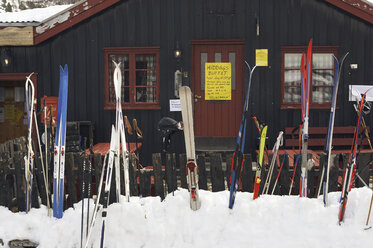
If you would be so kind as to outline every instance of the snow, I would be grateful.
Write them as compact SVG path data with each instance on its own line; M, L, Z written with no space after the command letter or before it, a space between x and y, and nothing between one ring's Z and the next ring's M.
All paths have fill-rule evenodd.
M66 9L73 5L54 5L56 6L45 7L47 8L42 8L30 9L17 12L8 12L0 13L0 18L1 22L41 22L54 15Z
M188 192L184 189L178 189L173 197L170 193L162 203L159 197L148 197L144 198L132 197L130 203L125 203L122 196L122 203L111 204L108 208L108 216L106 224L106 246L111 248L120 247L184 248L191 247L197 248L212 247L274 247L278 248L305 247L371 247L373 240L373 229L364 230L372 192L369 188L361 188L350 191L344 223L338 225L338 217L340 192L329 193L329 206L325 208L322 202L322 198L316 199L300 198L296 196L278 196L262 195L256 200L252 201L252 193L246 193L238 192L233 210L228 208L229 191L225 191L214 193L207 191L200 190L202 205L199 211L192 211L189 206ZM28 239L38 242L40 248L47 247L80 247L81 209L81 202L75 204L75 209L71 208L65 211L62 219L56 219L47 216L47 210L45 206L39 209L32 209L29 214L21 213L12 213L4 207L0 207L0 236L3 240L6 248L10 239ZM99 247L102 220L99 212L91 241L94 247ZM91 200L91 212L93 208Z

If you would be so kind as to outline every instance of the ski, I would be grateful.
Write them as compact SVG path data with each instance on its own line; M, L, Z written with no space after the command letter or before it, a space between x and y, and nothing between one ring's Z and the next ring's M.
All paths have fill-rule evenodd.
M32 128L33 124L34 102L34 95L35 97L34 87L33 83L31 79L32 73L26 78L25 89L25 100L27 116L28 127L27 150L27 154L24 159L25 163L26 192L25 196L26 204L26 213L30 212L31 206L32 185L33 181L33 171L34 167L33 163L34 159L34 152L32 148Z
M268 194L268 192L274 167L275 165L277 154L280 146L282 146L283 142L283 131L280 131L275 144L272 150L272 158L271 163L269 167L267 176L265 182L262 192L262 194Z
M324 159L324 167L322 171L318 193L318 197L320 195L321 187L323 188L323 201L325 208L328 203L328 194L329 176L332 144L335 115L335 110L336 106L338 89L341 74L341 70L344 61L348 54L347 52L342 58L340 64L335 56L333 56L334 62L334 85L333 89L331 106L329 122L328 130L325 148L324 153L325 154Z
M54 153L54 172L53 195L53 216L57 218L62 218L63 212L64 190L64 180L65 158L66 127L67 107L68 83L68 68L66 64L65 67L60 66L60 81L59 92L58 105L57 122L55 142Z
M182 118L184 126L184 134L186 151L187 161L186 169L187 179L188 188L190 196L190 206L192 210L197 211L201 206L201 202L199 197L198 186L198 167L196 161L195 149L194 136L193 117L192 102L192 93L189 87L185 86L181 86L179 90L180 101L181 105L182 113Z
M309 114L309 104L311 72L312 52L312 39L311 39L308 46L306 61L306 70L305 68L304 61L305 63L304 52L301 59L301 84L302 118L302 157L301 170L300 193L300 197L307 197L307 166L308 136Z
M261 178L261 174L263 163L264 150L266 137L267 131L267 126L264 126L260 133L261 134L260 141L259 151L259 155L256 168L256 173L254 183L254 187L253 200L257 199L259 195L260 186Z
M104 201L102 213L102 221L101 234L101 238L100 247L103 248L105 244L105 232L107 213L107 209L109 204L110 198L110 192L112 173L115 153L117 152L116 147L117 140L118 138L114 125L112 127L111 136L110 149L108 158L108 162L105 181L104 197Z
M243 153L244 153L246 133L246 127L248 120L248 110L250 91L253 73L257 66L255 66L252 69L246 61L245 62L249 70L249 77L248 86L245 99L241 121L238 134L236 141L236 147L232 159L230 183L229 208L232 209L234 205L236 193L239 186L239 182L243 166L244 161L245 159Z
M362 96L359 106L358 117L355 129L355 131L352 145L347 166L344 172L344 176L342 189L340 203L340 207L338 219L339 220L339 224L340 226L343 221L347 203L348 196L349 190L350 192L352 185L353 180L354 182L354 172L356 168L357 151L359 131L360 126L363 113L364 104L366 95L369 90L367 90Z
M120 139L117 140L117 156L115 164L117 169L116 178L117 199L119 202L120 186L120 178L119 180L120 172L119 168L120 156L120 143L121 145L121 152L124 171L124 179L125 193L126 201L129 202L130 200L130 195L129 172L129 151L127 150L125 130L124 121L121 106L121 89L122 79L120 67L120 63L113 62L115 67L113 78L114 78L114 84L116 99L116 131L117 135L120 135Z

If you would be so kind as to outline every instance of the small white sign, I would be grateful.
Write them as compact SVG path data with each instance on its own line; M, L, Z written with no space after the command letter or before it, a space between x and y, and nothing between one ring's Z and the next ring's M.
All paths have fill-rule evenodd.
M369 90L366 95L366 100L369 101L373 101L373 89L373 85L349 85L349 101L354 101L358 100L360 101L362 95L368 90ZM370 90L371 88L372 90Z
M181 108L180 99L170 99L170 112L182 111L181 110Z

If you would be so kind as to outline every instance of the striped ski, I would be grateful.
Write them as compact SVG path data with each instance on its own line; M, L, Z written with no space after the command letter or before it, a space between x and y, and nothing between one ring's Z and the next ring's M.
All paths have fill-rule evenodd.
M366 95L369 90L367 90L362 96L359 107L357 123L355 129L355 131L352 145L349 158L346 169L345 169L342 189L340 203L340 207L338 219L339 223L339 225L343 222L345 213L348 196L349 190L350 192L352 185L353 180L354 182L354 174L356 167L357 155L357 151L359 131L363 113L363 109L365 101Z
M254 187L253 200L257 199L259 195L260 186L261 180L261 173L263 164L264 150L266 137L267 131L267 126L264 126L262 130L261 131L260 143L259 150L259 157L257 162L255 179L254 182Z
M54 172L53 195L53 216L57 218L62 218L63 212L64 188L64 180L65 158L66 127L67 107L68 83L68 68L66 64L65 67L60 66L60 79L59 94L58 105L57 122L55 142L54 155Z
M107 167L105 183L104 196L104 202L102 212L102 221L101 234L101 238L100 247L103 248L105 247L105 231L107 215L107 208L109 204L110 198L110 191L112 175L114 160L115 155L116 151L116 145L118 137L114 125L112 125L110 148Z
M325 154L324 159L324 168L322 172L318 193L318 197L320 194L321 186L323 189L323 201L325 208L328 203L328 195L329 175L331 159L331 153L333 136L333 132L335 116L335 110L336 106L338 89L340 80L341 70L344 61L348 54L347 52L342 58L340 64L337 59L337 58L333 56L334 62L334 85L333 89L331 106L329 124L328 128L328 132L326 142L324 153Z
M232 158L231 172L230 183L229 208L232 209L234 205L236 193L239 186L239 182L245 158L244 157L245 140L246 132L246 128L249 116L248 115L248 110L250 91L253 73L257 66L255 66L252 69L246 61L245 62L249 70L249 78L247 91L245 99L241 121L237 138L235 151Z
M184 134L186 151L187 161L186 169L187 179L188 188L190 196L190 206L192 210L196 211L201 207L201 203L198 190L198 167L196 161L195 149L194 136L193 117L192 102L192 93L189 87L185 86L181 86L179 90L180 101L181 105L182 113L182 117L184 128Z
M27 77L25 85L25 93L26 107L28 127L27 150L27 154L24 159L25 161L25 167L26 189L26 195L25 193L26 201L26 213L30 212L31 206L32 185L33 179L33 170L34 152L32 148L32 128L33 124L34 102L34 95L35 95L33 83L31 79L32 74Z
M301 170L300 193L300 197L307 197L307 166L308 158L307 160L308 142L308 136L309 114L309 105L310 87L311 73L312 51L312 39L311 39L308 46L306 61L306 71L304 64L304 54L302 55L301 64L301 83L302 119L302 153L301 151L302 157Z

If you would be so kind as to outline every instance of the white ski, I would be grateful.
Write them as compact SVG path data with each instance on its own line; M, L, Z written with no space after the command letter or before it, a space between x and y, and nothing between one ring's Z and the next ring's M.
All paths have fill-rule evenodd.
M190 206L192 210L198 210L201 206L201 202L199 197L198 188L198 167L196 161L195 149L194 136L193 119L192 98L192 94L190 88L186 86L182 86L179 91L182 113L182 118L184 126L184 133L186 150L187 162L186 169L187 175L187 179L188 187L190 195Z

